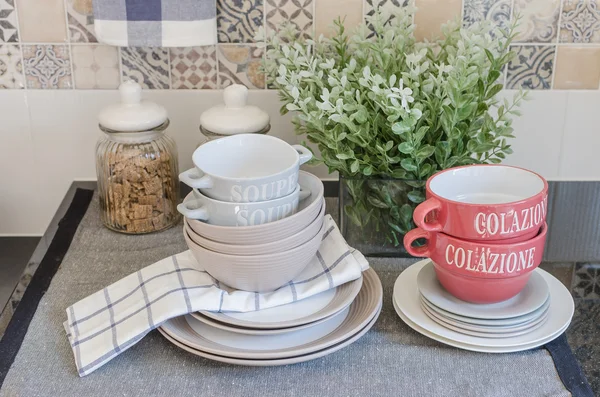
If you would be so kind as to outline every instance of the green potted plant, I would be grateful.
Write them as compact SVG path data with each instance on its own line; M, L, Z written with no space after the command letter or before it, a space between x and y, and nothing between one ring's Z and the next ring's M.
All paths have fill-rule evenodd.
M453 21L443 27L443 38L429 42L416 42L414 36L413 7L400 7L392 14L380 9L349 35L340 20L334 24L335 33L331 38L305 39L290 24L266 37L261 31L258 40L266 49L264 68L268 83L278 91L283 104L282 113L293 112L296 132L303 135L319 149L318 161L340 174L340 214L342 231L350 244L369 254L397 254L403 235L413 227L412 214L414 207L424 199L424 182L437 171L455 166L484 163L499 163L512 151L507 140L513 138L512 117L519 114L517 109L524 95L519 92L510 100L499 100L503 70L514 54L509 49L517 24L500 29L483 21L465 29Z

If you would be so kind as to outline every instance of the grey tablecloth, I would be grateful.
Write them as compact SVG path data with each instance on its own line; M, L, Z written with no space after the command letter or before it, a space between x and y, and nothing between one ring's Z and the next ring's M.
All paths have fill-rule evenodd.
M4 382L0 396L217 396L497 396L568 396L548 352L542 349L520 353L496 355L467 352L443 345L417 334L402 322L395 313L391 301L392 285L399 274L412 260L372 259L371 264L381 278L384 288L384 306L380 317L373 329L354 344L324 358L289 366L265 368L231 366L199 358L172 345L154 331L137 345L87 377L79 378L62 324L66 317L65 310L69 305L138 269L164 257L186 249L180 226L162 233L143 236L124 236L104 229L98 219L98 203L94 199L59 270L36 312L19 353Z

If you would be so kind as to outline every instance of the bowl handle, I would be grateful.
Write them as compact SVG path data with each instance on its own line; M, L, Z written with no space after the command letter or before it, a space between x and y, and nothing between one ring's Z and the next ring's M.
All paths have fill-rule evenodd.
M404 246L407 252L411 255L417 257L430 257L429 241L431 236L431 232L419 228L417 228L410 231L405 235L403 240ZM426 244L420 247L413 247L412 245L416 240L421 238L425 238L427 240Z
M292 145L293 148L298 152L299 152L299 165L301 165L307 162L312 159L313 156L311 151L305 147L301 145Z
M179 174L180 181L193 188L200 189L209 188L213 188L213 183L212 178L208 175L200 176L199 172L196 168L192 168Z
M202 220L207 221L209 218L209 214L206 207L202 206L198 208L193 209L187 207L185 202L180 204L176 207L178 211L187 218L190 219Z
M413 213L413 219L416 225L424 230L433 232L442 230L442 225L436 220L433 222L426 222L427 216L436 210L440 210L442 206L440 201L433 197L426 200L420 204L416 207Z

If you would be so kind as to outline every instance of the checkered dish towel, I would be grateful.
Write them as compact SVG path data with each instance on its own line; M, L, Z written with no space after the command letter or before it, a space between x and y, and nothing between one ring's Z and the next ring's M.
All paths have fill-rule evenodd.
M79 301L66 310L68 319L64 324L80 376L87 375L139 341L149 332L171 318L202 310L219 311L248 312L283 305L303 299L359 278L369 266L364 256L358 251L348 246L330 215L325 218L325 230L322 243L316 255L303 272L292 281L272 292L258 293L228 289L213 278L196 261L189 250L159 261Z
M96 35L99 42L115 46L185 47L217 44L216 0L93 0L94 23Z

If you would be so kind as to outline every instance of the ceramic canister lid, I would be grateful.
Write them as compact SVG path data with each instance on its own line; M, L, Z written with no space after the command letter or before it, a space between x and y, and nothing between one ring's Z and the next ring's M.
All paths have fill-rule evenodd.
M99 122L101 126L107 129L124 132L143 131L147 131L159 126L166 122L168 118L166 109L162 106L150 101L143 101L141 98L142 89L138 83L132 81L128 81L121 84L119 88L121 102L116 104L111 105L102 110L99 116Z
M268 113L258 107L247 104L248 88L239 84L233 84L223 90L224 104L213 107L207 110L201 114L200 119L201 130L220 135L231 135L235 134L264 132L268 128L270 120Z

